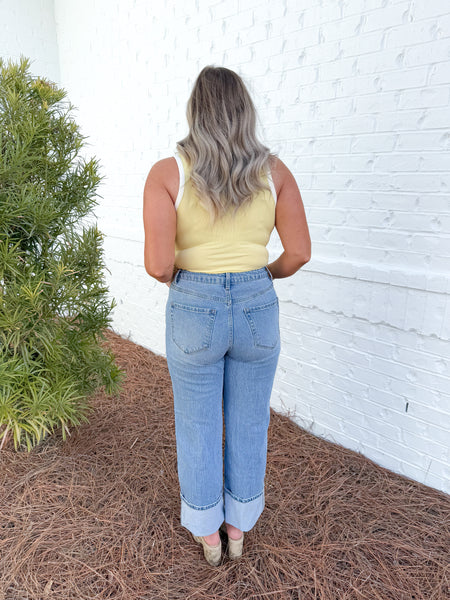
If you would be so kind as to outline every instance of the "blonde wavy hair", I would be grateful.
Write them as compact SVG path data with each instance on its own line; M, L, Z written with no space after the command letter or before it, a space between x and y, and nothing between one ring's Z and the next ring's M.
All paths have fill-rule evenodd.
M232 70L222 67L206 66L200 73L197 78L187 105L188 135L177 143L177 149L190 165L191 180L200 202L209 211L212 223L221 216L231 211L234 216L241 205L250 202L255 193L265 189L270 189L264 176L270 168L276 156L256 138L256 109L242 79Z

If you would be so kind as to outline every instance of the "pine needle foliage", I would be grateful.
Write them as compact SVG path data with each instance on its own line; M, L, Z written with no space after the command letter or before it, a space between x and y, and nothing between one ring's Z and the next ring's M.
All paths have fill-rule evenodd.
M89 396L103 385L107 393L119 393L124 373L116 364L112 352L101 347L100 340L105 338L104 331L111 322L111 311L117 303L109 298L103 275L103 234L92 224L86 226L83 220L91 216L97 201L96 189L101 180L97 158L86 160L80 156L85 140L71 114L75 107L64 101L67 92L48 80L30 74L30 59L22 56L18 62L0 60L0 430L1 450L8 436L12 435L15 450L31 449L57 427L61 427L64 441L70 426L88 421Z

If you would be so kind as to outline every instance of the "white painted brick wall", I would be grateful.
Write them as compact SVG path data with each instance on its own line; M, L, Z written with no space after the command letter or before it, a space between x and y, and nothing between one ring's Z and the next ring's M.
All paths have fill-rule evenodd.
M19 60L21 54L31 59L30 71L35 75L47 77L54 81L59 81L60 75L53 0L0 0L0 57L6 60L10 58L15 61Z
M205 64L225 65L240 72L249 84L259 112L261 136L293 170L301 191L312 236L312 260L292 278L275 281L281 309L282 350L272 398L273 408L289 412L298 423L316 434L356 450L388 468L439 489L450 492L450 464L448 434L450 425L450 195L450 6L446 0L380 0L281 0L186 0L182 2L151 3L143 0L54 0L62 84L78 109L78 118L106 175L97 215L100 227L107 235L105 243L110 291L119 303L114 314L114 329L156 352L164 355L164 311L168 288L146 275L143 265L142 189L148 170L155 161L172 153L176 142L186 134L185 105L196 76ZM269 247L272 261L282 248L275 231Z

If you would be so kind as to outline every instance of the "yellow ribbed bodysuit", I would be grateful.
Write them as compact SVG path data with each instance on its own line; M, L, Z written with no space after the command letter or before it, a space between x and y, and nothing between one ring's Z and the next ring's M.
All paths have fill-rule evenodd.
M210 273L241 272L260 268L268 265L268 252L266 247L275 224L276 194L270 173L266 174L270 190L259 191L247 206L240 207L234 219L229 213L220 218L211 227L209 213L199 202L191 182L188 164L181 154L175 153L180 175L180 184L175 206L177 213L175 248L175 266L189 271Z

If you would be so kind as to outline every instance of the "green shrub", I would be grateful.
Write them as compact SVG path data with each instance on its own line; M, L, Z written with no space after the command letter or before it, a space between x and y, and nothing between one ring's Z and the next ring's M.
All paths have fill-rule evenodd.
M101 348L100 339L105 339L105 330L111 322L111 312L116 304L114 299L108 300L103 274L103 235L95 225L83 223L83 218L90 217L96 203L96 189L101 180L98 160L80 158L84 138L70 113L75 107L63 101L67 93L52 82L30 75L30 60L22 56L18 63L0 60L0 431L1 449L9 434L13 436L15 449L30 449L60 425L64 441L70 424L77 425L88 420L89 396L102 385L107 393L118 393L124 373L118 367L110 350Z

